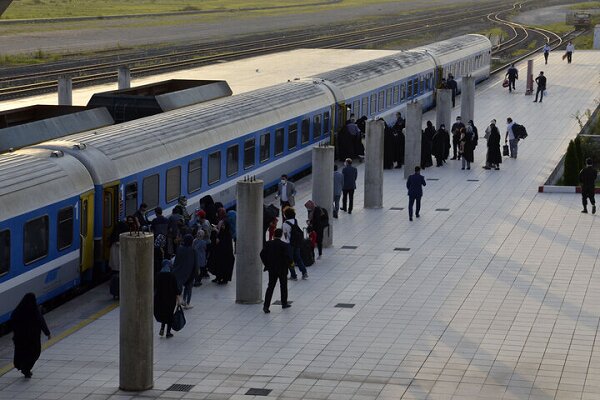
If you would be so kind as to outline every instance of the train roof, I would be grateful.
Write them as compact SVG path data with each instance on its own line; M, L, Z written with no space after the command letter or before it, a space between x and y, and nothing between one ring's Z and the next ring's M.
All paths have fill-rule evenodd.
M72 197L93 189L93 183L89 174L82 164L75 158L66 154L43 149L25 149L0 155L0 221L26 213Z
M331 82L343 91L345 98L352 98L360 94L374 90L383 86L391 80L399 80L419 73L427 69L433 69L437 63L446 63L450 58L459 59L476 51L491 48L490 41L483 35L469 34L431 44L407 51L399 52L398 53L319 74L313 77Z
M307 81L294 81L226 98L220 99L109 127L69 136L59 140L43 143L37 146L55 149L63 149L81 159L91 171L95 183L100 184L107 183L186 156L216 145L235 139L244 134L257 131L332 104L333 98L326 87L319 82ZM74 143L85 144L74 149Z

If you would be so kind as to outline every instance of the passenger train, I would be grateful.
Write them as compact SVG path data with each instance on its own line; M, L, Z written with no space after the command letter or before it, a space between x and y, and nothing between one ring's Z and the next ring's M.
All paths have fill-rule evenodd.
M0 323L7 321L11 311L26 292L34 291L42 303L93 278L92 270L104 267L108 254L108 240L118 221L133 213L143 201L151 210L160 205L169 214L181 195L187 196L189 208L196 208L200 198L208 195L230 207L235 202L235 182L245 175L255 175L265 181L265 189L275 186L281 173L295 175L310 168L312 146L330 140L331 135L343 125L348 112L393 121L396 111L402 111L410 101L417 100L427 109L433 106L435 89L441 78L452 73L456 78L469 73L479 82L489 77L491 45L488 39L480 35L466 35L313 76L132 121L69 136L0 155Z

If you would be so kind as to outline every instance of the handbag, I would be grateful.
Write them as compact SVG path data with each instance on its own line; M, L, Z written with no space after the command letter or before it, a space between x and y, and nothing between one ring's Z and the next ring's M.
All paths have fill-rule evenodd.
M503 156L509 156L509 146L505 144L504 146L503 144Z
M178 305L174 314L171 326L172 329L176 331L180 331L186 324L186 319L182 308L181 305Z
M506 88L509 86L509 81L506 77L502 84L503 87Z

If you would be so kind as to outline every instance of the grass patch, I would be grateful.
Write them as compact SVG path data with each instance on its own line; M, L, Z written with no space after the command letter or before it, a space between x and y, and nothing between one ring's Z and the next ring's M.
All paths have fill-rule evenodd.
M574 10L596 9L600 8L600 1L591 1L589 2L585 2L576 4L569 7L569 9Z
M247 8L257 8L279 6L287 6L310 7L314 10L331 7L327 5L321 6L310 6L309 3L321 2L317 0L279 0L275 2L270 0L142 0L15 0L2 17L2 19L9 19L55 18L66 17L78 17L91 16L95 17L128 14L149 14L171 12L207 10L221 10L228 13L237 10ZM396 2L393 0L344 0L340 3L334 3L333 7L361 6L369 4L378 4Z
M59 54L51 53L47 53L41 50L39 50L34 53L24 54L9 54L0 56L0 66L21 66L26 65L39 64L56 61L60 60L63 57Z

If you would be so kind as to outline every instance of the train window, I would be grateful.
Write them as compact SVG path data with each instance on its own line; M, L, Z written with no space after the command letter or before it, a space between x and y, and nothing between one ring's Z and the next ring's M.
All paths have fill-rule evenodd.
M377 96L376 94L372 94L370 97L370 115L374 115L376 113L377 109Z
M407 98L411 98L413 94L413 81L411 80L407 82Z
M301 143L304 144L310 141L310 122L309 118L304 118L301 124Z
M255 164L255 139L253 138L249 139L244 142L244 169L252 168Z
M103 219L104 219L103 223L105 228L110 228L112 225L113 216L112 213L113 196L111 192L106 191L105 193L104 191L103 202Z
M385 90L384 92L383 90L379 92L378 97L378 112L381 111L383 111L385 108Z
M387 108L391 107L392 103L392 88L388 88L386 92L386 106Z
M73 238L73 207L68 207L58 211L58 217L57 240L57 247L59 251L68 248L72 244Z
M24 263L27 265L47 256L48 252L49 230L49 220L48 216L44 216L29 221L25 223L23 233L24 250L23 255Z
M322 133L321 115L320 114L313 116L313 137L316 138L320 137Z
M189 161L188 166L188 193L192 193L197 191L201 189L202 183L202 158L198 158L193 160Z
M369 101L368 97L363 97L362 100L362 107L361 116L365 116L368 115L368 101ZM358 115L354 115L357 116L358 118Z
M400 95L401 93L401 101L404 101L406 98L406 83L402 83L401 88Z
M397 104L399 101L399 86L394 86L393 89L393 104Z
M0 231L0 276L1 276L9 272L10 268L10 232L7 228L7 230Z
M279 155L283 154L284 148L284 128L280 128L275 131L275 156L279 156Z
M418 95L420 90L419 85L419 79L418 77L414 79L413 88L413 93L415 96Z
M261 135L260 138L260 162L264 162L270 158L270 132L266 132L266 133Z
M136 212L137 208L137 183L133 182L125 186L125 215L130 216L128 215L132 215Z
M220 180L221 172L221 152L217 151L209 155L208 166L208 184L214 184Z
M325 134L329 134L330 132L330 117L329 112L324 112L323 117L323 130Z
M178 199L181 194L181 166L177 166L167 170L166 177L166 202L170 202ZM147 205L150 207L150 204Z
M239 166L239 145L234 145L227 148L226 172L228 177L234 175L238 172Z
M147 204L149 210L153 210L155 208L159 205L159 174L155 174L144 178L142 184L142 202ZM169 177L167 174L167 185L168 183Z
M355 115L360 113L360 100L355 100L357 101L354 101L352 109L352 113L356 114Z
M297 146L298 140L298 127L297 123L293 123L289 125L288 130L288 150L292 150L293 149Z

